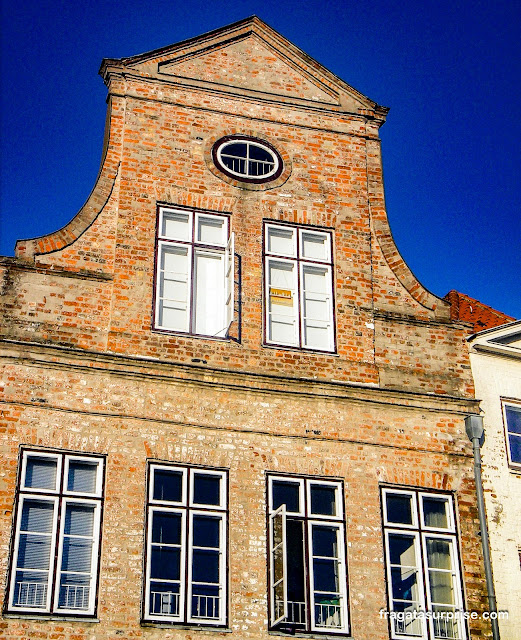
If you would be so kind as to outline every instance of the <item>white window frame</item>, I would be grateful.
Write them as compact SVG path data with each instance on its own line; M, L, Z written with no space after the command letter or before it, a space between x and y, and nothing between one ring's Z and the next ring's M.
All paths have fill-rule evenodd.
M275 346L295 348L302 350L330 353L336 351L335 332L334 297L332 232L326 229L320 230L299 226L269 222L264 223L264 322L265 344ZM270 265L276 263L293 265L293 276L294 298L292 305L294 316L294 330L293 337L281 343L271 338L271 322L272 314L270 310ZM323 270L326 280L324 298L327 310L327 316L325 320L318 321L327 332L327 348L319 348L306 340L306 329L305 304L306 292L304 286L304 273L307 268ZM270 230L293 231L293 236L291 240L292 248L291 252L280 253L270 250L269 242ZM304 234L314 236L325 239L326 255L322 258L304 257Z
M218 141L214 147L213 154L216 166L227 175L238 180L249 182L263 183L274 179L279 176L282 169L282 160L279 155L272 147L261 140L251 138L244 136L230 136ZM249 167L251 146L259 148L268 153L271 158L272 162L261 160L252 159L252 162L257 162L261 164L272 164L271 169L265 173L261 174L250 173ZM237 156L226 152L226 148L234 144L242 144L245 148L245 156ZM245 163L245 171L238 171L234 168L228 166L223 159L223 156Z
M22 451L19 492L16 503L16 516L10 567L9 595L7 601L7 609L8 613L91 617L95 615L99 564L99 551L101 540L101 523L103 496L104 458L100 456L84 456L66 452L51 452L28 449ZM53 505L53 519L51 532L31 535L44 535L51 538L49 566L47 576L45 606L41 607L16 605L15 601L18 570L39 573L45 571L31 568L18 567L20 536L24 533L21 529L21 521L24 504L27 500ZM88 588L88 606L70 608L59 605L59 594L61 585L63 546L65 537L69 535L64 533L66 508L71 504L91 505L94 511L92 542ZM57 463L56 483L54 489L34 489L26 486L26 478L27 462L30 457L55 459ZM96 494L66 491L67 475L70 461L89 462L97 464L96 475Z
M269 583L269 620L271 629L287 627L300 634L322 633L346 636L349 632L349 614L348 601L346 543L343 497L343 481L269 474L268 479ZM323 557L313 555L313 531L317 526L335 530L337 539L336 574L338 578L338 604L330 606L337 606L337 613L332 614L338 621L338 626L318 625L315 620L316 594L313 575L314 559ZM306 621L298 624L287 620L290 609L288 597L287 570L288 544L286 533L288 519L302 522L304 541L305 600L303 604ZM281 517L284 540L282 544L284 583L284 597L283 616L275 609L275 597L273 521L275 517ZM333 516L311 513L311 486L325 486L335 489L335 500L337 515ZM299 485L299 511L289 511L285 503L274 509L273 496L273 481L281 481ZM327 556L328 561L334 559Z
M419 611L432 612L433 603L431 599L427 547L427 540L441 540L449 542L451 570L443 570L451 574L455 602L453 606L455 611L463 612L463 586L461 573L457 531L455 525L453 495L446 493L438 493L412 489L386 487L382 489L382 508L384 528L385 559L388 590L388 611L394 613L394 597L392 586L389 539L392 534L413 537L415 541L418 599ZM386 503L388 494L410 496L413 519L413 525L388 521ZM416 618L421 628L421 635L400 633L397 627L399 621L394 617L390 617L391 639L396 640L408 640L412 637L424 640L437 640L434 627L436 620L431 616L419 616ZM426 526L423 505L424 498L433 498L445 502L447 521L447 527ZM453 640L467 640L467 628L461 615L454 620L459 636Z
M512 459L510 443L510 436L521 439L521 435L509 430L506 410L509 408L521 413L521 403L511 402L513 401L502 400L502 410L505 433L506 447L507 449L508 463L511 468L519 473L521 470L521 461L516 461Z
M146 552L143 612L144 621L161 623L186 624L220 627L226 626L228 613L227 562L228 545L227 541L228 513L227 508L228 474L227 470L222 470L191 466L171 465L159 463L149 463L149 486L148 491ZM155 513L177 514L181 515L181 543L177 545L180 549L179 610L177 615L150 612L151 582L161 582L161 579L151 577L152 549L152 536L153 518ZM193 535L193 516L206 516L219 521L219 583L209 583L218 587L219 615L207 617L194 615L192 611L192 597L194 583L192 576L192 567L194 550ZM154 499L153 495L156 470L180 473L182 481L181 493L182 497L181 502ZM194 502L194 474L201 474L220 478L219 505L207 505ZM165 583L178 581L164 579ZM201 547L216 550L217 547Z
M202 337L226 339L230 326L234 319L235 294L234 277L235 264L234 253L234 234L230 232L230 216L226 214L184 209L173 207L160 206L158 210L155 279L154 328L161 331ZM196 303L196 294L197 284L196 269L197 257L205 255L219 258L222 262L222 307L219 311L222 317L222 327L212 333L197 332ZM186 282L185 286L186 308L183 326L172 328L160 320L163 307L163 301L168 299L161 296L161 287L163 279L163 271L161 267L162 257L169 249L186 252ZM222 238L208 243L199 237L199 220L206 220L223 222ZM186 227L187 233L176 236L163 233L164 219L167 214L179 215L187 218Z

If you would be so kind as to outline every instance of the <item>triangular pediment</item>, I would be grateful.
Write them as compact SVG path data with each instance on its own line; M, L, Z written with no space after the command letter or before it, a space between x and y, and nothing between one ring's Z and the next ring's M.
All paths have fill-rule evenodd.
M116 67L161 80L249 97L256 97L264 100L307 105L356 113L374 112L377 117L384 119L388 109L378 105L343 81L298 48L258 18L254 16L223 28L162 49L119 60L105 60L100 71L103 75L109 67Z
M302 69L297 68L282 57L281 53L264 42L255 34L251 33L237 41L229 41L217 47L177 60L159 65L159 70L164 74L213 83L225 87L250 90L275 95L291 97L300 99L333 104L339 104L338 93L319 84L317 80L306 76Z

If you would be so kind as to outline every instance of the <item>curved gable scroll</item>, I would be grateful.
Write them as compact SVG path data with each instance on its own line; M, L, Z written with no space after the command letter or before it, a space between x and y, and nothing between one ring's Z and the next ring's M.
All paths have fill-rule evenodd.
M39 255L49 254L63 249L69 246L79 238L94 222L106 205L113 191L119 171L120 163L121 127L115 124L123 116L117 113L117 105L113 104L114 97L109 102L104 146L101 166L94 186L87 200L75 216L61 229L39 237L17 240L15 247L15 257L27 261L35 262Z
M404 287L417 302L427 309L434 312L436 319L450 320L450 304L435 295L425 288L416 277L408 266L398 250L390 229L387 218L373 218L373 225L374 233L384 257L387 263L400 282Z

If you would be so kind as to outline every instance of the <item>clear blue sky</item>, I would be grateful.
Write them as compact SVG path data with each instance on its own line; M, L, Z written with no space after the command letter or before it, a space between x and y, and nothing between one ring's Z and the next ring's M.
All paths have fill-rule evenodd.
M131 56L194 36L255 14L365 95L391 109L387 122L381 129L388 215L397 246L415 274L428 289L441 296L454 288L521 319L521 6L518 0L450 0L403 1L379 0L296 0L276 1L142 0L77 2L70 0L2 0L0 254L13 256L15 239L41 235L60 228L75 215L93 187L100 162L104 127L106 90L97 72L102 58Z

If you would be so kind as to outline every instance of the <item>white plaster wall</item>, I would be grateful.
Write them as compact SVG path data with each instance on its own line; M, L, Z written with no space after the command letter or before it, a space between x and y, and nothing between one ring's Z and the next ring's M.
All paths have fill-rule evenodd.
M505 610L509 612L509 620L499 620L501 640L519 640L521 636L521 570L519 553L521 549L521 471L516 472L509 468L507 454L501 402L501 398L517 399L521 402L521 359L481 353L471 352L471 364L476 386L476 397L481 400L481 407L484 412L485 440L482 450L483 477L490 542L498 610Z

